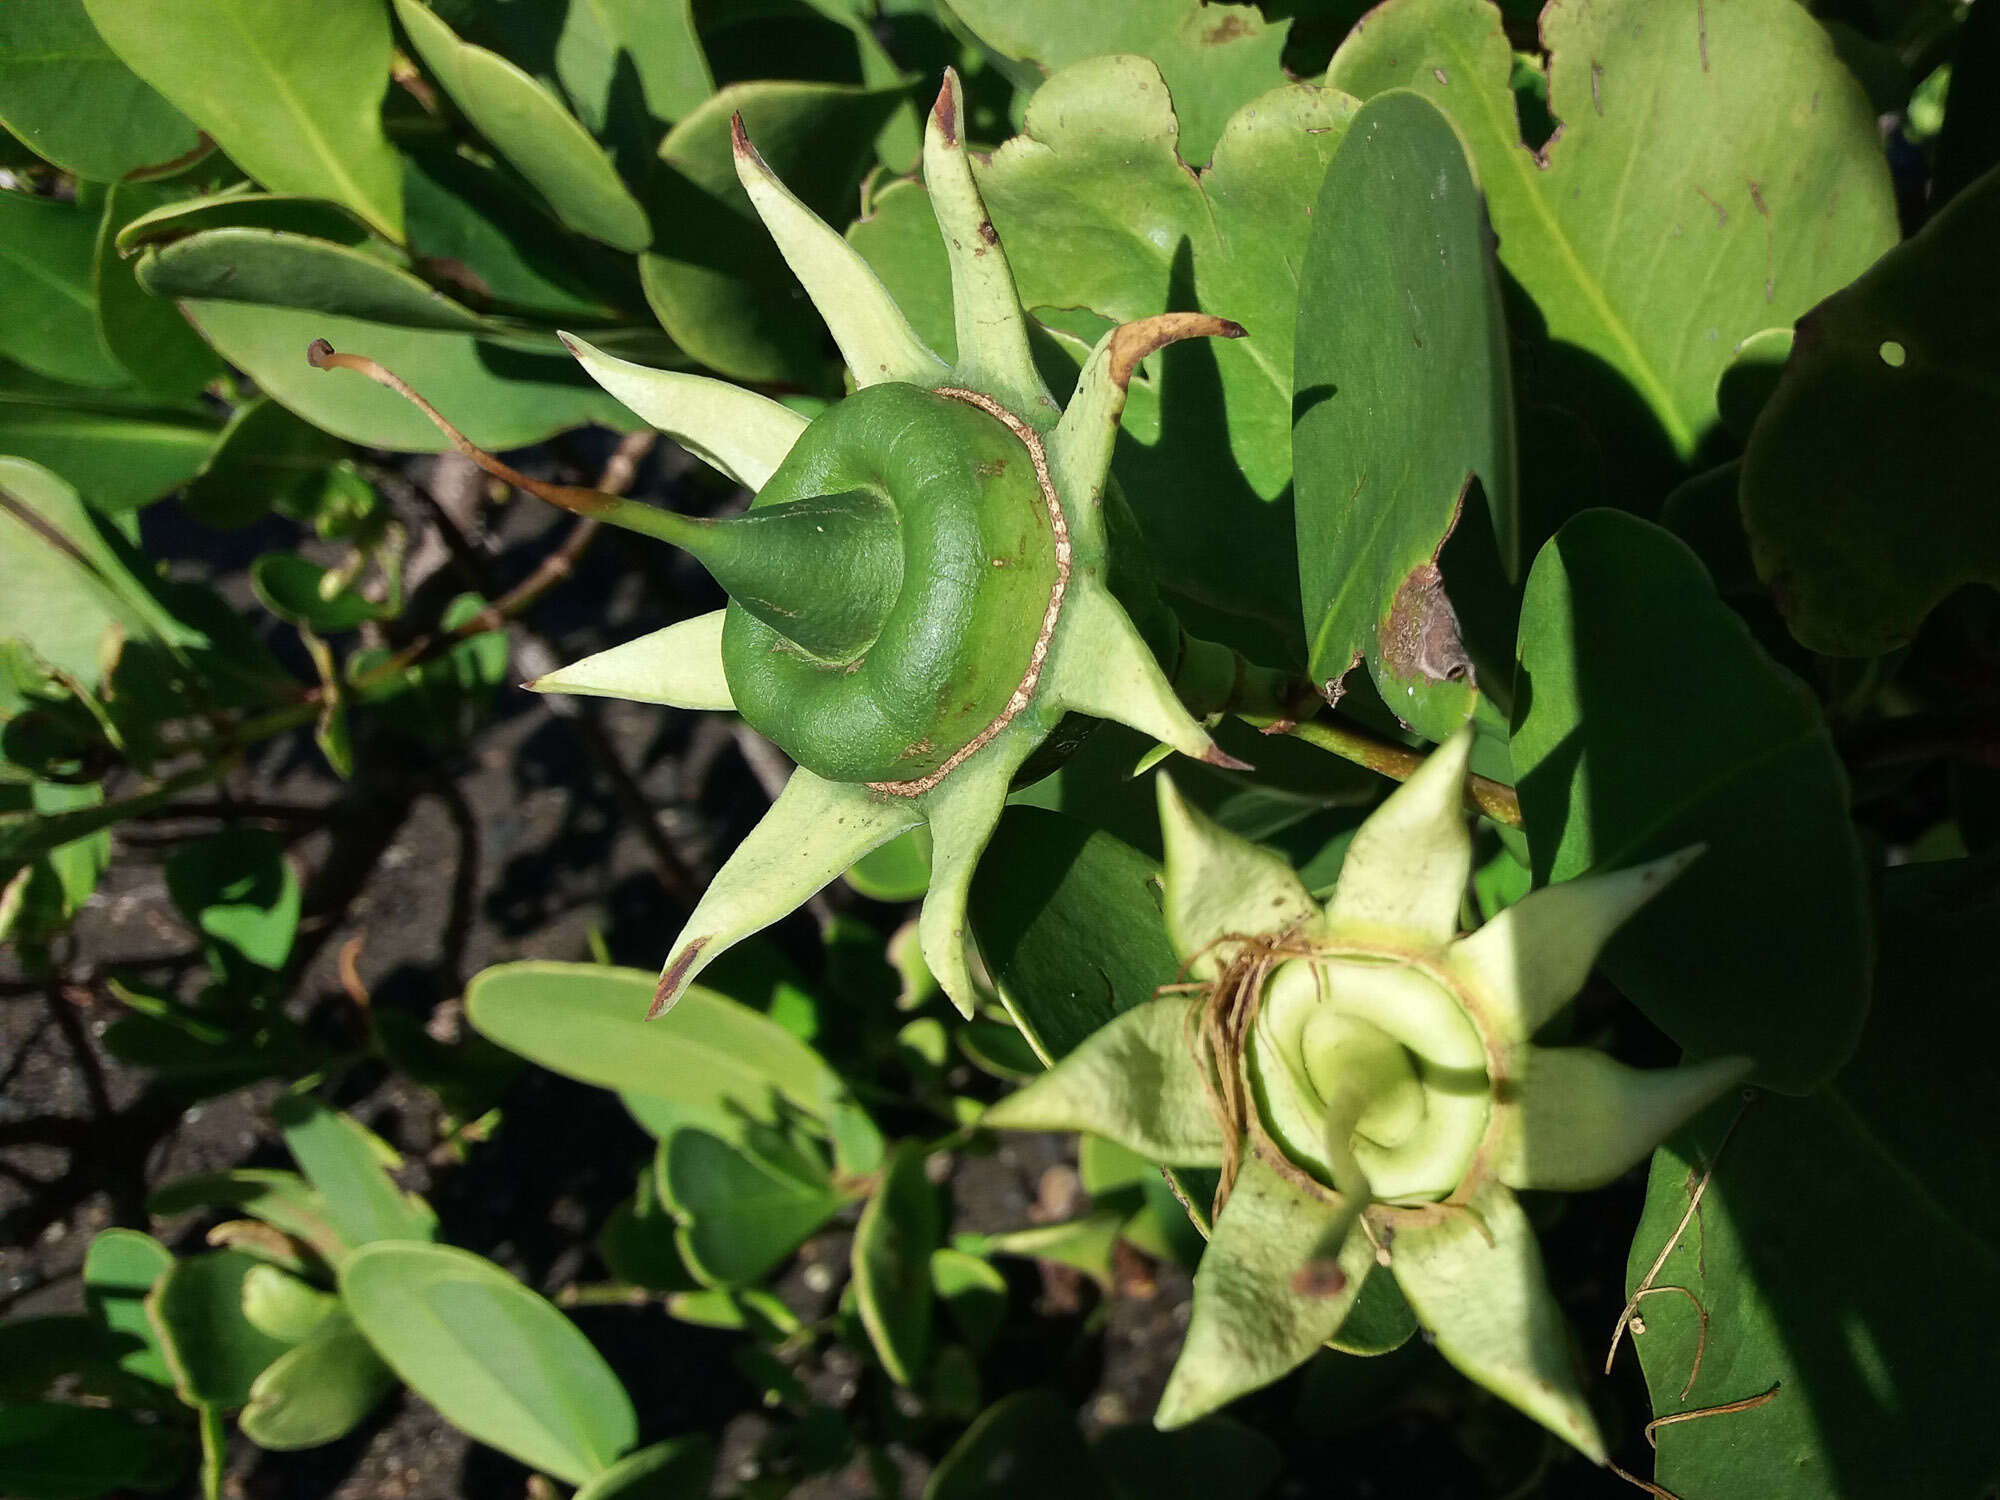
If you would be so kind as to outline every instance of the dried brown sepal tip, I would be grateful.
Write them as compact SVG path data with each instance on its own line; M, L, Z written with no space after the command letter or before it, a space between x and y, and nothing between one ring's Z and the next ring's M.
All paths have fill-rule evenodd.
M1111 334L1109 374L1120 390L1126 388L1138 364L1146 357L1169 344L1196 337L1243 338L1248 331L1239 323L1204 313L1172 312L1141 319L1120 326Z
M748 137L741 111L732 113L730 125L732 146L735 157L754 161L762 165L762 157Z
M1238 771L1250 771L1254 769L1252 764L1227 753L1212 743L1201 757L1202 762L1223 769Z
M689 941L674 958L662 973L646 1015L645 1020L656 1019L672 1007L686 983L686 978L709 939L705 936Z
M945 144L954 146L958 144L959 134L957 77L953 70L947 69L932 114Z

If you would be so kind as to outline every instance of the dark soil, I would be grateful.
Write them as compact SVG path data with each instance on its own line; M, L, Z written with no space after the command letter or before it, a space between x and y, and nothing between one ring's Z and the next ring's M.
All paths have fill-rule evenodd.
M178 1251L198 1250L206 1222L151 1222L143 1205L153 1186L195 1170L289 1165L267 1115L276 1080L196 1102L107 1058L97 1037L124 1010L105 982L115 972L163 986L196 982L199 944L168 901L161 866L176 839L249 820L284 836L307 890L290 1013L323 1037L354 1036L364 1023L339 965L346 951L369 1006L402 1010L449 1036L465 980L488 964L524 957L585 958L594 933L616 962L655 967L699 885L762 812L767 792L720 719L614 702L551 700L508 687L465 748L442 758L380 733L363 739L356 779L338 782L305 737L270 744L215 798L121 830L116 860L47 983L0 959L0 1317L79 1310L81 1259L92 1235L113 1223L152 1229ZM340 1076L331 1097L407 1154L406 1182L436 1205L443 1239L488 1256L546 1294L605 1277L592 1242L652 1148L613 1097L530 1067L505 1096L500 1129L459 1156L441 1146L441 1110L430 1092L371 1063ZM1325 1357L1236 1411L1286 1448L1286 1496L1624 1496L1625 1484L1562 1453L1515 1413L1457 1378L1420 1342L1378 1362ZM986 1369L986 1399L1037 1383L1064 1391L1089 1432L1149 1418L1187 1325L1189 1278L1179 1268L1131 1266L1108 1298L1074 1276L1013 1265L1013 1323ZM233 1438L226 1492L259 1500L492 1500L530 1493L525 1469L459 1435L418 1398L402 1393L338 1445L281 1455ZM740 1338L685 1325L648 1305L579 1308L574 1316L627 1384L647 1441L696 1430L720 1436L719 1492L757 1476L761 1445L779 1424L731 1362ZM520 679L720 602L707 581L659 548L616 535L601 538L572 580L540 602L512 635ZM1578 1327L1601 1339L1619 1311L1625 1252L1641 1197L1637 1181L1566 1203L1546 1237L1553 1279ZM949 1182L957 1230L1022 1227L1068 1170L1061 1142L1032 1136L956 1162ZM526 575L570 524L516 502L440 570L433 592L500 588ZM289 527L219 539L175 524L167 506L147 512L151 553L192 558L240 595L240 567L265 546L296 544ZM788 1297L829 1307L845 1274L844 1230L807 1245L783 1285ZM1626 1466L1647 1473L1637 1376L1626 1367L1600 1391ZM813 1356L796 1372L819 1399L840 1403L860 1385L860 1360L838 1346ZM821 963L813 921L802 913L773 937L809 976ZM872 1495L874 1482L859 1464L794 1491L801 1496ZM654 460L647 481L683 505L719 503L715 492L689 493L673 461ZM835 886L824 899L888 931L903 916ZM917 1495L937 1451L896 1450L903 1494Z

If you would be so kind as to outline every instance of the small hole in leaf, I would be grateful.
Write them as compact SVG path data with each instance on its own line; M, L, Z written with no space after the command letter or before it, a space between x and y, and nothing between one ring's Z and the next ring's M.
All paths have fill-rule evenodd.
M1883 363L1892 368L1902 368L1907 361L1907 352L1904 346L1896 341L1890 340L1882 343L1879 348L1878 353Z

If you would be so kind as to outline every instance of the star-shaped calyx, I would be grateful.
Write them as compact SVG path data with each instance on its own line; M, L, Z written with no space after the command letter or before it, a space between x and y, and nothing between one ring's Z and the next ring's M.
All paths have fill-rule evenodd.
M1028 326L1003 246L986 214L962 138L960 82L948 72L925 133L923 174L949 257L957 354L949 363L926 346L864 259L775 176L734 121L735 166L748 197L840 347L857 389L813 423L771 399L714 379L634 365L565 334L564 341L593 378L645 420L758 495L745 515L722 522L683 517L615 497L530 483L456 438L479 462L557 503L675 543L704 563L731 596L731 605L581 661L530 684L542 691L614 696L687 708L738 711L799 763L770 812L718 872L671 949L652 1006L657 1015L724 949L792 911L872 849L923 823L932 835L932 872L918 927L924 956L946 992L968 1015L977 997L966 955L965 906L972 876L1016 774L1067 713L1118 720L1189 756L1236 767L1184 707L1109 580L1109 465L1130 379L1146 355L1183 337L1243 335L1240 326L1203 314L1169 314L1118 327L1095 347L1066 406L1054 401L1030 357ZM344 364L401 387L370 363L315 345L315 363ZM1121 591L1148 570L1120 555Z
M1747 1075L1749 1063L1732 1057L1652 1072L1632 1069L1593 1049L1535 1046L1530 1038L1574 997L1612 932L1700 852L1537 890L1472 933L1457 931L1473 850L1461 804L1473 731L1468 728L1433 754L1356 832L1330 902L1322 909L1283 859L1216 826L1160 778L1167 928L1190 982L1119 1015L1039 1079L986 1112L988 1126L1099 1134L1164 1165L1222 1170L1211 1240L1196 1276L1190 1331L1155 1420L1177 1427L1285 1374L1338 1335L1371 1276L1387 1276L1451 1363L1599 1462L1605 1450L1574 1372L1566 1331L1515 1190L1586 1190L1609 1182L1643 1159L1673 1129Z

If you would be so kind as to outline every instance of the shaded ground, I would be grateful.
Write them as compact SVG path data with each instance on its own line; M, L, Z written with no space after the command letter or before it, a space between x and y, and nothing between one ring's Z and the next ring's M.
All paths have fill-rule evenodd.
M79 1309L79 1265L91 1235L112 1223L154 1228L178 1251L198 1248L200 1224L149 1225L143 1206L149 1188L192 1171L288 1163L267 1119L274 1082L192 1105L106 1058L97 1036L123 1010L103 981L115 969L167 986L200 966L194 940L168 902L160 865L175 839L247 817L282 834L308 888L291 1013L324 1036L351 1034L362 1021L339 966L345 949L369 1004L403 1010L448 1035L464 980L489 964L522 957L583 958L595 933L616 962L656 965L696 888L763 810L768 794L723 720L617 703L550 700L509 688L465 750L442 760L385 742L363 743L357 781L334 781L306 739L272 743L212 802L122 831L117 861L80 922L59 982L43 985L0 965L0 1317ZM603 1276L591 1243L651 1146L611 1096L529 1068L505 1098L502 1128L460 1160L439 1149L439 1109L429 1093L370 1064L340 1077L333 1097L408 1155L408 1182L437 1206L445 1239L488 1256L546 1293ZM1238 1410L1288 1449L1283 1496L1619 1495L1620 1481L1549 1452L1537 1429L1453 1376L1421 1342L1380 1362L1324 1359ZM1186 1327L1189 1280L1178 1268L1138 1269L1114 1297L1024 1263L1008 1267L1016 1321L988 1368L987 1399L1028 1384L1058 1385L1093 1430L1149 1417ZM526 1495L527 1471L462 1437L417 1398L402 1394L342 1443L299 1454L267 1454L234 1439L228 1492L271 1500L447 1500ZM739 1340L674 1322L657 1306L580 1308L575 1316L630 1389L646 1441L698 1429L723 1436L719 1486L754 1478L758 1442L772 1424L729 1360ZM515 675L525 677L718 602L708 583L660 548L608 535L514 633ZM1565 1204L1549 1238L1552 1277L1582 1329L1607 1330L1618 1310L1624 1254L1640 1197L1637 1182ZM1010 1137L995 1156L958 1158L950 1180L956 1229L1021 1227L1066 1167L1059 1142ZM518 502L500 517L490 553L477 545L444 564L438 588L502 587L526 574L569 524ZM843 1231L810 1244L784 1284L789 1297L829 1305L845 1272ZM149 511L150 545L170 555L197 544L226 571L290 534L189 538ZM1649 1469L1636 1438L1637 1378L1626 1373L1604 1390L1628 1468ZM859 1362L837 1347L797 1372L821 1400L853 1388ZM813 923L801 914L774 934L809 974L819 961ZM858 1468L796 1492L814 1497L875 1492ZM827 899L888 929L898 916L836 886ZM929 1458L900 1452L903 1493L918 1493Z

